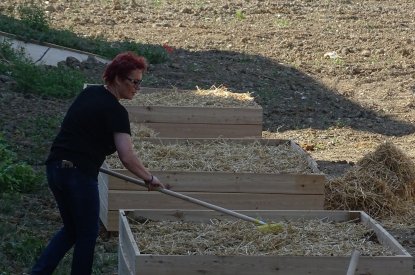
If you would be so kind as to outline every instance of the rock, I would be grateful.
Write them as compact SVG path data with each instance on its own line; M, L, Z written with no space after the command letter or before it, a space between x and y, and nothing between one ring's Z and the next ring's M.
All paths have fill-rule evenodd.
M357 67L352 67L350 71L351 75L356 75L361 73L362 72L361 69L360 69Z
M183 8L181 11L180 9L180 13L191 14L193 13L192 9L185 7L187 8Z
M45 7L45 11L52 12L56 11L55 7L52 5L48 5Z
M407 49L402 49L401 53L403 57L407 57L411 55L411 50Z
M181 67L179 63L172 63L168 66L175 69L180 69Z
M375 52L375 54L381 55L385 53L385 50L383 49L376 49Z
M82 67L86 69L91 69L95 68L100 65L102 65L104 64L100 62L93 56L89 56L86 61L82 62Z
M0 82L6 83L7 82L13 81L13 78L9 76L1 74L0 75Z
M246 37L242 37L244 38L241 38L240 42L241 40L241 43L246 43L250 40Z
M170 27L172 26L168 23L164 22L158 22L153 24L152 23L152 27Z
M342 55L346 55L351 52L349 48L345 47L341 49L341 53Z
M81 65L81 62L79 60L74 57L70 57L72 56L66 58L66 65L71 68L76 69L80 69Z
M336 51L331 51L333 52L326 52L324 55L325 58L335 59L339 58L338 53L337 55Z
M57 63L57 67L60 68L68 68L67 63L66 65L66 61L60 61Z
M361 55L365 57L369 57L371 55L371 51L367 50L363 50L362 52L361 50Z

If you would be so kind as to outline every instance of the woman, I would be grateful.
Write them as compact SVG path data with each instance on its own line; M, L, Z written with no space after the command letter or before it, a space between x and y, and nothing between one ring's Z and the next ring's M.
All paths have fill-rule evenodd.
M131 99L139 90L143 75L147 68L145 59L130 52L126 52L118 55L108 64L103 75L105 85L89 86L80 93L70 107L63 121L60 131L54 141L48 158L46 162L48 183L56 200L63 222L63 226L52 239L33 268L31 274L51 274L69 249L74 246L71 274L81 275L86 274L91 274L95 245L99 230L99 198L97 177L100 167L107 156L117 151L119 157L124 166L136 176L144 180L150 190L166 187L144 167L141 161L135 154L133 150L128 114L125 108L119 103L119 99Z

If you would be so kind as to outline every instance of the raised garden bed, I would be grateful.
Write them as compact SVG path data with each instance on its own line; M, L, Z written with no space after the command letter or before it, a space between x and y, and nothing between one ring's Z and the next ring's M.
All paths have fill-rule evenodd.
M412 256L383 228L365 213L360 211L281 211L277 210L261 211L237 211L249 216L259 217L268 222L278 222L282 224L282 231L277 233L260 233L253 224L239 223L233 218L211 210L171 210L146 210L120 211L119 254L118 274L221 274L225 275L236 274L317 274L344 275L348 269L352 252L355 249L361 253L355 274L393 274L408 275L412 274ZM202 247L199 251L177 252L173 250L180 246L180 242L174 242L174 234L161 241L169 225L176 226L176 235L185 234L188 238L181 243L191 247ZM220 223L227 223L233 225L231 237L211 244L208 238L217 238L224 234L225 227L220 227ZM215 233L210 232L210 237L201 227L205 228L213 222L219 227ZM198 228L198 237L188 237L193 228ZM265 244L266 248L261 247L262 252L253 249L253 242L257 245ZM243 238L233 240L241 231L246 230L242 233ZM237 247L238 253L232 252L232 247ZM255 241L246 242L253 235ZM250 247L243 250L237 245ZM158 251L151 252L151 247ZM178 224L186 229L181 230ZM143 228L149 231L144 233ZM147 236L150 232L153 236Z
M122 101L129 113L131 122L143 124L156 132L158 137L199 138L209 138L222 137L227 138L258 137L262 137L262 116L263 112L262 107L255 103L254 98L247 93L233 93L229 92L224 89L198 90L185 90L154 88L150 88L142 87L140 91L132 101L126 100Z
M231 209L323 209L325 175L319 171L314 161L296 144L290 140L262 139L150 139L137 140L135 148L143 163L163 182L171 184L173 190L207 202ZM169 209L173 208L188 209L201 209L201 207L157 192L149 192L141 187L101 173L99 177L99 186L101 202L100 218L108 231L118 231L118 209ZM117 157L113 156L106 161L105 165L117 172L131 176L132 175L117 162ZM202 149L203 155L197 152L195 148ZM183 151L190 155L183 155Z

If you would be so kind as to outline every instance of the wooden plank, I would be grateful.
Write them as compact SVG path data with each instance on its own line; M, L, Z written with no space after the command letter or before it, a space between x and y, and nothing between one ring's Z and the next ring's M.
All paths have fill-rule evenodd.
M109 220L109 213L108 206L107 202L103 201L100 198L100 209L99 216L102 223L107 230L108 231L118 230L115 228L111 227L111 224ZM117 215L115 218L117 219ZM118 210L117 213L118 215Z
M324 195L283 194L263 194L241 193L206 193L182 192L182 194L213 204L230 209L285 209L300 210L323 209L324 201ZM108 207L109 210L126 209L140 209L144 208L157 209L163 208L164 209L178 208L191 209L200 209L202 207L158 192L138 191L109 190Z
M353 213L360 215L360 211L349 211L335 210L331 211L325 210L237 210L239 213L256 218L257 218L266 222L276 222L290 220L303 220L318 219L325 221L341 222L351 220L354 218ZM181 209L138 209L136 210L128 210L127 213L128 217L145 217L152 220L196 222L208 222L212 219L220 219L235 220L236 218L217 211L211 210Z
M108 201L108 197L109 181L112 181L112 176L111 179L108 175L101 173L99 173L98 176L98 188L100 196L100 200L106 203L107 205Z
M260 193L273 194L277 193L292 194L324 194L324 184L326 179L324 175L302 174L266 174L244 173L214 172L194 172L172 171L154 171L153 169L152 174L156 175L162 182L170 184L172 186L171 190L179 192L216 192L231 193L235 192L244 193ZM121 179L110 176L109 185L110 190L145 190L144 188ZM127 170L122 169L118 169L114 171L133 177L132 173Z
M121 244L119 244L118 255L118 273L116 274L123 275L134 275L135 273L130 270L127 261L126 263L126 259L125 252L120 248L121 246Z
M389 248L399 255L411 256L399 243L375 220L370 217L370 216L363 212L362 211L361 217L362 223L366 225L375 231L376 234L380 243Z
M125 260L126 266L127 269L132 271L132 274L135 274L137 270L136 263L136 256L140 254L138 247L130 228L124 211L120 210L119 213L119 248Z
M128 111L131 122L140 123L172 123L185 124L189 123L196 124L224 124L247 125L251 124L256 125L262 125L262 108L238 108L198 107L194 107L190 106L186 107L162 106L138 106L126 105L125 107Z
M171 256L140 255L137 259L139 268L136 274L145 275L154 275L158 274L163 275L180 275L184 274L189 275L203 274L240 275L250 275L254 274L269 275L281 274L288 275L308 274L329 275L344 275L347 270L349 257L340 257L320 256L316 257L288 256L215 256L211 255ZM411 270L401 262L399 257L361 257L359 267L358 274L366 274L389 275L395 274L406 275L412 274Z
M99 216L101 221L107 230L110 231L108 228L109 227L108 220L108 176L104 174L100 173L99 172L98 179L98 187L100 203L100 209Z
M223 137L233 138L246 137L262 137L262 125L254 125L248 124L244 125L228 124L230 125L216 124L205 124L183 123L144 123L145 126L152 129L158 133L159 137L169 137L190 138L188 137L197 138L208 137L212 138Z
M147 94L154 93L171 92L177 92L179 93L184 92L182 93L193 91L191 90L186 89L168 88L163 88L159 87L153 88L155 87L140 87L140 93Z
M107 223L105 226L106 230L111 232L115 232L119 230L119 210L108 210L107 213Z
M169 138L140 138L140 140L150 142L156 144L162 144L169 145L173 144L204 143L208 143L217 142L219 138L206 138L208 137L200 138L195 138L183 137L185 138L173 137ZM280 139L246 138L221 138L220 141L234 143L238 144L247 145L255 143L258 143L262 145L273 146L277 146L285 144L290 145L292 140ZM303 150L300 146L299 149Z

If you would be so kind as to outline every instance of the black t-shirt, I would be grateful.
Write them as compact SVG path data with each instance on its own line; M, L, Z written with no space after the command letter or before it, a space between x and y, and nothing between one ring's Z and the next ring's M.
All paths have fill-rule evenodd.
M52 145L50 153L46 163L55 160L70 160L77 166L89 174L96 176L106 156L115 152L116 148L114 142L114 133L118 132L131 134L128 113L124 106L121 105L114 95L113 95L101 85L94 85L86 88L80 93L70 107L64 119L59 132Z

